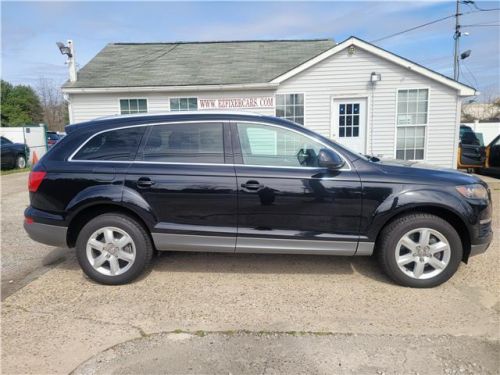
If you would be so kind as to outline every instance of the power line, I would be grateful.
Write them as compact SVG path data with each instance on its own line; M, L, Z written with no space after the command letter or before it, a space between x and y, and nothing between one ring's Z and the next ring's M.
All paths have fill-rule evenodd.
M455 15L451 15L444 17L425 23L405 30L392 34L386 36L375 40L371 41L371 43L376 43L381 41L387 39L406 33L423 27L443 21L450 18L455 17Z
M474 2L476 1L463 1L465 4L470 5L471 5L479 11L484 12L491 11L495 11L500 10L500 8L491 8L487 9L481 8Z
M491 27L500 26L500 24L473 24L469 25L462 25L462 27Z

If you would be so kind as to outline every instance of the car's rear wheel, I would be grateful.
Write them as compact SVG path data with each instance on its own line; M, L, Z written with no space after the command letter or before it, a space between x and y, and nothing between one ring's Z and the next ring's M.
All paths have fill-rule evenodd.
M461 239L456 230L446 221L434 215L422 213L404 215L390 223L381 233L378 243L378 255L381 266L387 275L400 285L421 288L434 287L448 280L457 270L461 261L463 252Z
M16 162L15 167L19 169L22 169L26 168L27 163L24 155L18 155L16 159Z
M153 252L153 246L149 236L141 225L133 219L125 215L116 213L101 215L89 221L79 233L76 245L77 258L82 269L91 279L103 284L115 285L127 283L138 277L150 263Z

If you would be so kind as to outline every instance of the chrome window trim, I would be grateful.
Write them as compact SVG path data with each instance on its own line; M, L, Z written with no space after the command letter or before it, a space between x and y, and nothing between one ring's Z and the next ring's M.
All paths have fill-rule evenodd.
M251 121L245 120L241 121L229 120L197 120L195 121L161 122L156 123L140 124L131 125L102 130L94 134L85 140L70 156L67 160L69 162L116 163L129 163L133 164L137 163L146 164L184 165L198 165L221 166L256 167L263 168L294 169L311 170L320 168L318 167L271 166L222 163L192 163L170 162L139 161L137 160L124 161L104 160L83 160L73 159L74 156L92 139L100 134L112 131L137 127L154 126L174 124L210 123L219 123L223 124L225 122L253 124L278 127L287 130L297 133L323 145L328 149L338 154L343 159L347 166L338 170L339 171L351 171L352 169L350 162L347 159L341 152L333 149L328 145L322 141L300 131L286 127L287 126L260 121Z

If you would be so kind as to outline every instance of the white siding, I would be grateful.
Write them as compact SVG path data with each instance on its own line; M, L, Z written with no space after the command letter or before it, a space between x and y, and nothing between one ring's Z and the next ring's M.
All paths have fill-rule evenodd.
M165 92L121 94L70 94L70 100L71 122L76 123L91 120L99 117L120 114L120 99L135 98L143 98L147 99L148 105L148 112L153 113L168 112L170 103L169 99L177 97L194 97L211 99L216 98L226 98L270 96L274 95L273 91L250 91L243 92L239 91L213 92L203 92L185 92L177 93ZM274 115L275 112L273 108L259 108L257 109L249 109L246 111L270 115Z
M453 160L456 152L455 135L458 128L457 117L457 92L443 85L356 47L356 53L351 56L344 50L282 83L276 93L305 93L305 126L319 132L325 136L331 137L331 103L333 97L368 97L367 120L368 127L367 138L367 152L384 157L395 158L396 126L396 97L397 89L418 88L429 88L429 112L427 130L425 157L426 162L446 167L454 167ZM382 80L376 83L373 93L369 81L371 72L381 73ZM373 103L373 114L369 113Z

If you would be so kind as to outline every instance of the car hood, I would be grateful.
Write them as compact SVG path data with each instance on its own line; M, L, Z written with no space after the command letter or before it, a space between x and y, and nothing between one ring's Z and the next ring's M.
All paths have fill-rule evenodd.
M373 164L386 175L396 179L400 182L407 183L438 184L463 185L467 184L480 183L484 184L480 178L451 168L445 168L421 162L396 160L392 159L384 159L373 163Z

